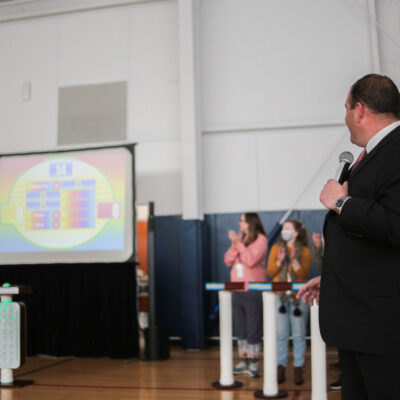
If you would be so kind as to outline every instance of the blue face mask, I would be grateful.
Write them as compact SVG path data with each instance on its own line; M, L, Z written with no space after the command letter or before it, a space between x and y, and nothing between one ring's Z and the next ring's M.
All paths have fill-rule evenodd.
M290 241L293 237L293 232L290 230L282 230L281 232L281 236L284 241Z

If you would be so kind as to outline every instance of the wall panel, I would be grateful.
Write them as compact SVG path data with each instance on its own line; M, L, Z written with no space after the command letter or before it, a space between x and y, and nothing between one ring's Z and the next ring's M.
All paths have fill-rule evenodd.
M177 5L175 1L164 1L159 3L139 5L131 8L129 16L130 20L129 45L130 60L129 79L129 117L128 122L129 136L131 140L140 142L147 141L176 139L180 138L179 129L179 105L178 36Z
M155 215L176 215L182 213L182 194L181 171L181 151L179 141L171 141L168 142L139 143L135 150L136 154L136 201L139 203L145 203L151 201L155 201Z
M128 24L129 20L127 9L123 8L102 10L60 16L59 39L59 86L73 86L86 84L126 81L128 77L128 62L129 58L128 35Z
M204 136L203 141L204 194L204 205L205 213L222 212L230 212L244 210L258 210L258 195L259 191L258 180L258 173L256 159L257 155L256 144L256 138L255 134L240 133L235 134L208 134Z
M352 151L355 157L358 155L359 150L350 143L348 129L344 126L338 127L297 129L272 131L258 135L257 151L259 174L260 200L258 210L276 210L289 209L293 207L304 209L319 209L323 207L319 201L319 193L327 180L334 177L339 161L339 156L342 151L347 150Z
M220 0L203 0L201 6L203 96L203 120L206 131L223 127L243 127L257 125L273 126L277 123L307 123L342 119L344 97L343 86L347 88L359 76L370 71L371 65L368 18L354 1L305 0L300 2L286 0L274 1L254 0L242 1Z
M54 147L56 140L57 116L57 21L53 19L42 19L0 24L0 108L1 112L0 125L0 145L2 152L29 151ZM24 81L30 85L28 100L23 100L22 93Z

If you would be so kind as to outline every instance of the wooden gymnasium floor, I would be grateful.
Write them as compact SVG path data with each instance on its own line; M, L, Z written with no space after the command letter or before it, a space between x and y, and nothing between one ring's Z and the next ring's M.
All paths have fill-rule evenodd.
M16 389L0 388L0 400L61 400L65 399L84 400L96 399L103 400L129 400L134 399L147 400L160 399L177 400L184 399L235 400L254 399L254 391L262 388L262 378L236 377L244 383L242 388L229 391L213 389L210 383L219 380L219 347L211 347L203 351L186 351L177 346L171 346L171 359L165 361L149 362L136 359L126 361L103 358L76 358L72 357L62 358L36 357L28 358L26 364L14 371L14 379L35 380L32 385ZM311 400L310 363L310 352L308 347L305 374L305 385L297 386L292 383L292 368L287 368L287 381L279 387L289 392L288 400ZM328 383L335 381L339 372L328 365L337 361L336 349L327 348ZM328 391L328 400L340 400L340 391Z

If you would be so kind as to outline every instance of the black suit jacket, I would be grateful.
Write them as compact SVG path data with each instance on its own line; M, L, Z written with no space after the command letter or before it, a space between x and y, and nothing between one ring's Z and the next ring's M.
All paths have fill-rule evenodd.
M341 348L370 354L385 355L400 355L400 127L392 131L365 157L349 176L349 195L353 197L346 202L339 216L331 210L327 215L324 226L325 248L322 273L320 299L320 326L322 337L327 344Z

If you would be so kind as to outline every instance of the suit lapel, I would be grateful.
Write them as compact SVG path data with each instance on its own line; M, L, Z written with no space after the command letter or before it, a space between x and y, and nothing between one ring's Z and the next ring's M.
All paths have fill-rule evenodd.
M380 149L386 145L392 140L399 134L400 134L400 127L398 127L395 129L382 139L373 149L370 153L367 153L353 171L352 167L350 171L349 182L354 179L357 174L361 171L363 167L371 161L379 151L379 149Z
M351 168L349 176L349 182L351 182L355 177L368 162L372 160L377 153L377 147L379 146L376 146L371 152L366 154L356 167L355 169Z

